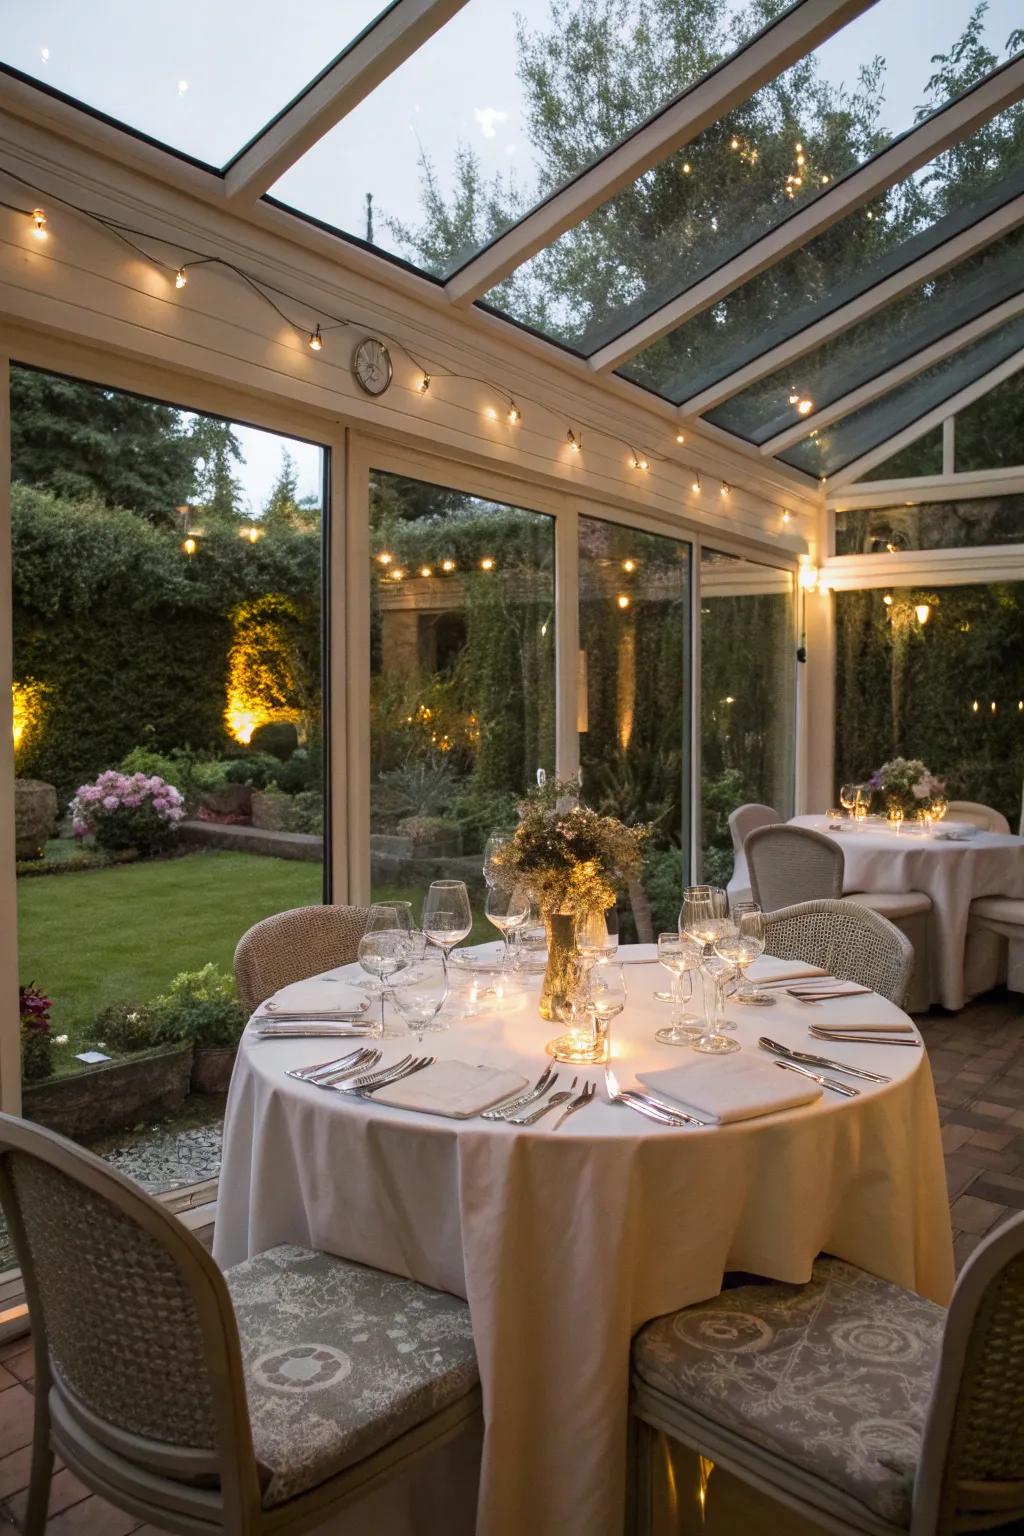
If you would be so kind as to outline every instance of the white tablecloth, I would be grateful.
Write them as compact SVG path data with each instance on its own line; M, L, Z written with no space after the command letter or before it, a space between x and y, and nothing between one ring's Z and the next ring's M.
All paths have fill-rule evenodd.
M953 1274L947 1200L935 1097L925 1051L876 1045L815 1044L807 1032L810 1016L866 1021L905 1016L872 994L812 1008L789 1000L769 1009L731 1008L744 1050L754 1050L760 1033L894 1075L894 1082L847 1101L828 1093L815 1105L722 1128L672 1130L600 1099L553 1133L554 1114L531 1130L405 1112L318 1090L284 1076L284 1069L337 1055L325 1040L243 1041L228 1101L214 1253L225 1266L283 1241L324 1249L460 1295L470 1303L482 1379L486 1425L477 1531L489 1536L620 1536L623 1518L630 1340L645 1320L717 1294L729 1268L805 1283L818 1251L826 1250L939 1301L948 1300ZM518 1068L533 1081L545 1063L544 1044L556 1030L537 1015L535 977L499 1003L427 1040L433 1054ZM668 1012L651 996L668 978L654 963L626 968L631 1002L615 1023L614 1062L623 1085L640 1069L679 1064L688 1054L653 1041ZM385 1061L404 1055L407 1041L384 1041Z
M833 832L822 815L794 817L792 824L809 827L832 837L843 850L845 861L844 890L902 893L913 890L925 892L934 903L929 925L930 998L953 1010L962 1008L971 993L995 984L997 977L991 973L975 977L972 986L965 983L965 952L970 902L977 897L999 895L1024 898L1024 840L1010 834L980 832L966 841L950 841L934 835L924 836L908 829L895 833L875 824Z

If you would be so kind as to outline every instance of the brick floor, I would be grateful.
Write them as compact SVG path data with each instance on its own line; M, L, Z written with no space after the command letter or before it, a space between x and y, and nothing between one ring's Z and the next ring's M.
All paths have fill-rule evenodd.
M957 1265L961 1267L983 1236L1016 1211L1024 1208L1024 999L997 993L973 1004L958 1015L934 1014L918 1021L928 1049L939 1103ZM18 1525L23 1514L29 1473L32 1407L32 1355L25 1339L0 1347L0 1524ZM99 1497L90 1495L69 1470L58 1466L52 1490L48 1536L154 1536L155 1529L119 1511ZM1024 1526L1003 1527L1004 1535L1024 1536Z

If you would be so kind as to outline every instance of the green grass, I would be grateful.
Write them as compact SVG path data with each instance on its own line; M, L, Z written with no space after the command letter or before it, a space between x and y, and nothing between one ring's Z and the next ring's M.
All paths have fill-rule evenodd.
M98 1012L112 1001L149 1002L179 971L197 969L210 961L229 971L236 944L249 925L275 912L322 901L321 865L228 851L211 851L114 868L18 880L20 981L38 985L53 1001L53 1032L71 1036L76 1048L95 1040L94 1021ZM410 900L418 916L424 889L397 885L375 887L374 898ZM474 897L474 928L470 943L496 937Z
M97 1011L112 1001L148 1002L180 971L199 968L210 960L229 971L236 941L251 924L276 911L322 901L321 865L232 852L209 851L177 859L18 881L19 965L21 983L35 982L54 1002L52 1021L55 1032L88 1040Z

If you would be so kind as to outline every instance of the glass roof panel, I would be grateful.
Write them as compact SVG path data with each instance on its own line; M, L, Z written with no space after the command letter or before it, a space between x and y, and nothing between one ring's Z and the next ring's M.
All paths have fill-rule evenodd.
M795 424L803 416L824 407L1008 299L1024 292L1024 231L1018 229L950 271L918 287L785 368L765 378L706 414L706 419L759 445Z
M665 0L620 0L600 6L578 0L518 0L508 7L493 0L469 0L456 15L279 179L269 194L290 208L444 279L556 187L571 179L764 26L763 7L752 0L703 0L686 8ZM771 0L772 10L783 10L782 0Z
M943 360L909 382L779 454L778 458L814 476L828 476L886 441L1024 347L1024 316Z
M969 46L949 62L936 59L937 49L954 50L971 25L963 0L934 0L924 27L919 8L900 0L877 0L875 4L798 63L527 262L485 297L486 304L587 355L600 348L815 200L931 112L940 108L995 67L1020 13L1018 0L994 0L980 22L983 46Z
M0 62L143 134L211 166L222 166L301 92L390 4L390 0L308 0L285 18L275 0L221 0L196 10L141 4L133 0L0 0Z
M679 404L861 295L1024 192L1024 108L1015 106L863 208L838 221L805 246L757 275L715 306L699 314L622 365L619 373Z

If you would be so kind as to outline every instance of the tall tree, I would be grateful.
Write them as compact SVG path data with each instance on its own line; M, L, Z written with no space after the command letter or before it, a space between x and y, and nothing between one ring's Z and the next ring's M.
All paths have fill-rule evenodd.
M191 495L194 453L177 410L126 393L31 369L15 368L11 374L11 440L12 480L46 490L73 501L96 497L109 505L127 508L157 525L174 523L174 509Z
M231 423L217 418L201 415L194 418L189 431L189 440L195 463L195 486L193 498L204 519L217 523L234 523L239 521L244 509L243 488L232 467L243 461L243 454Z

